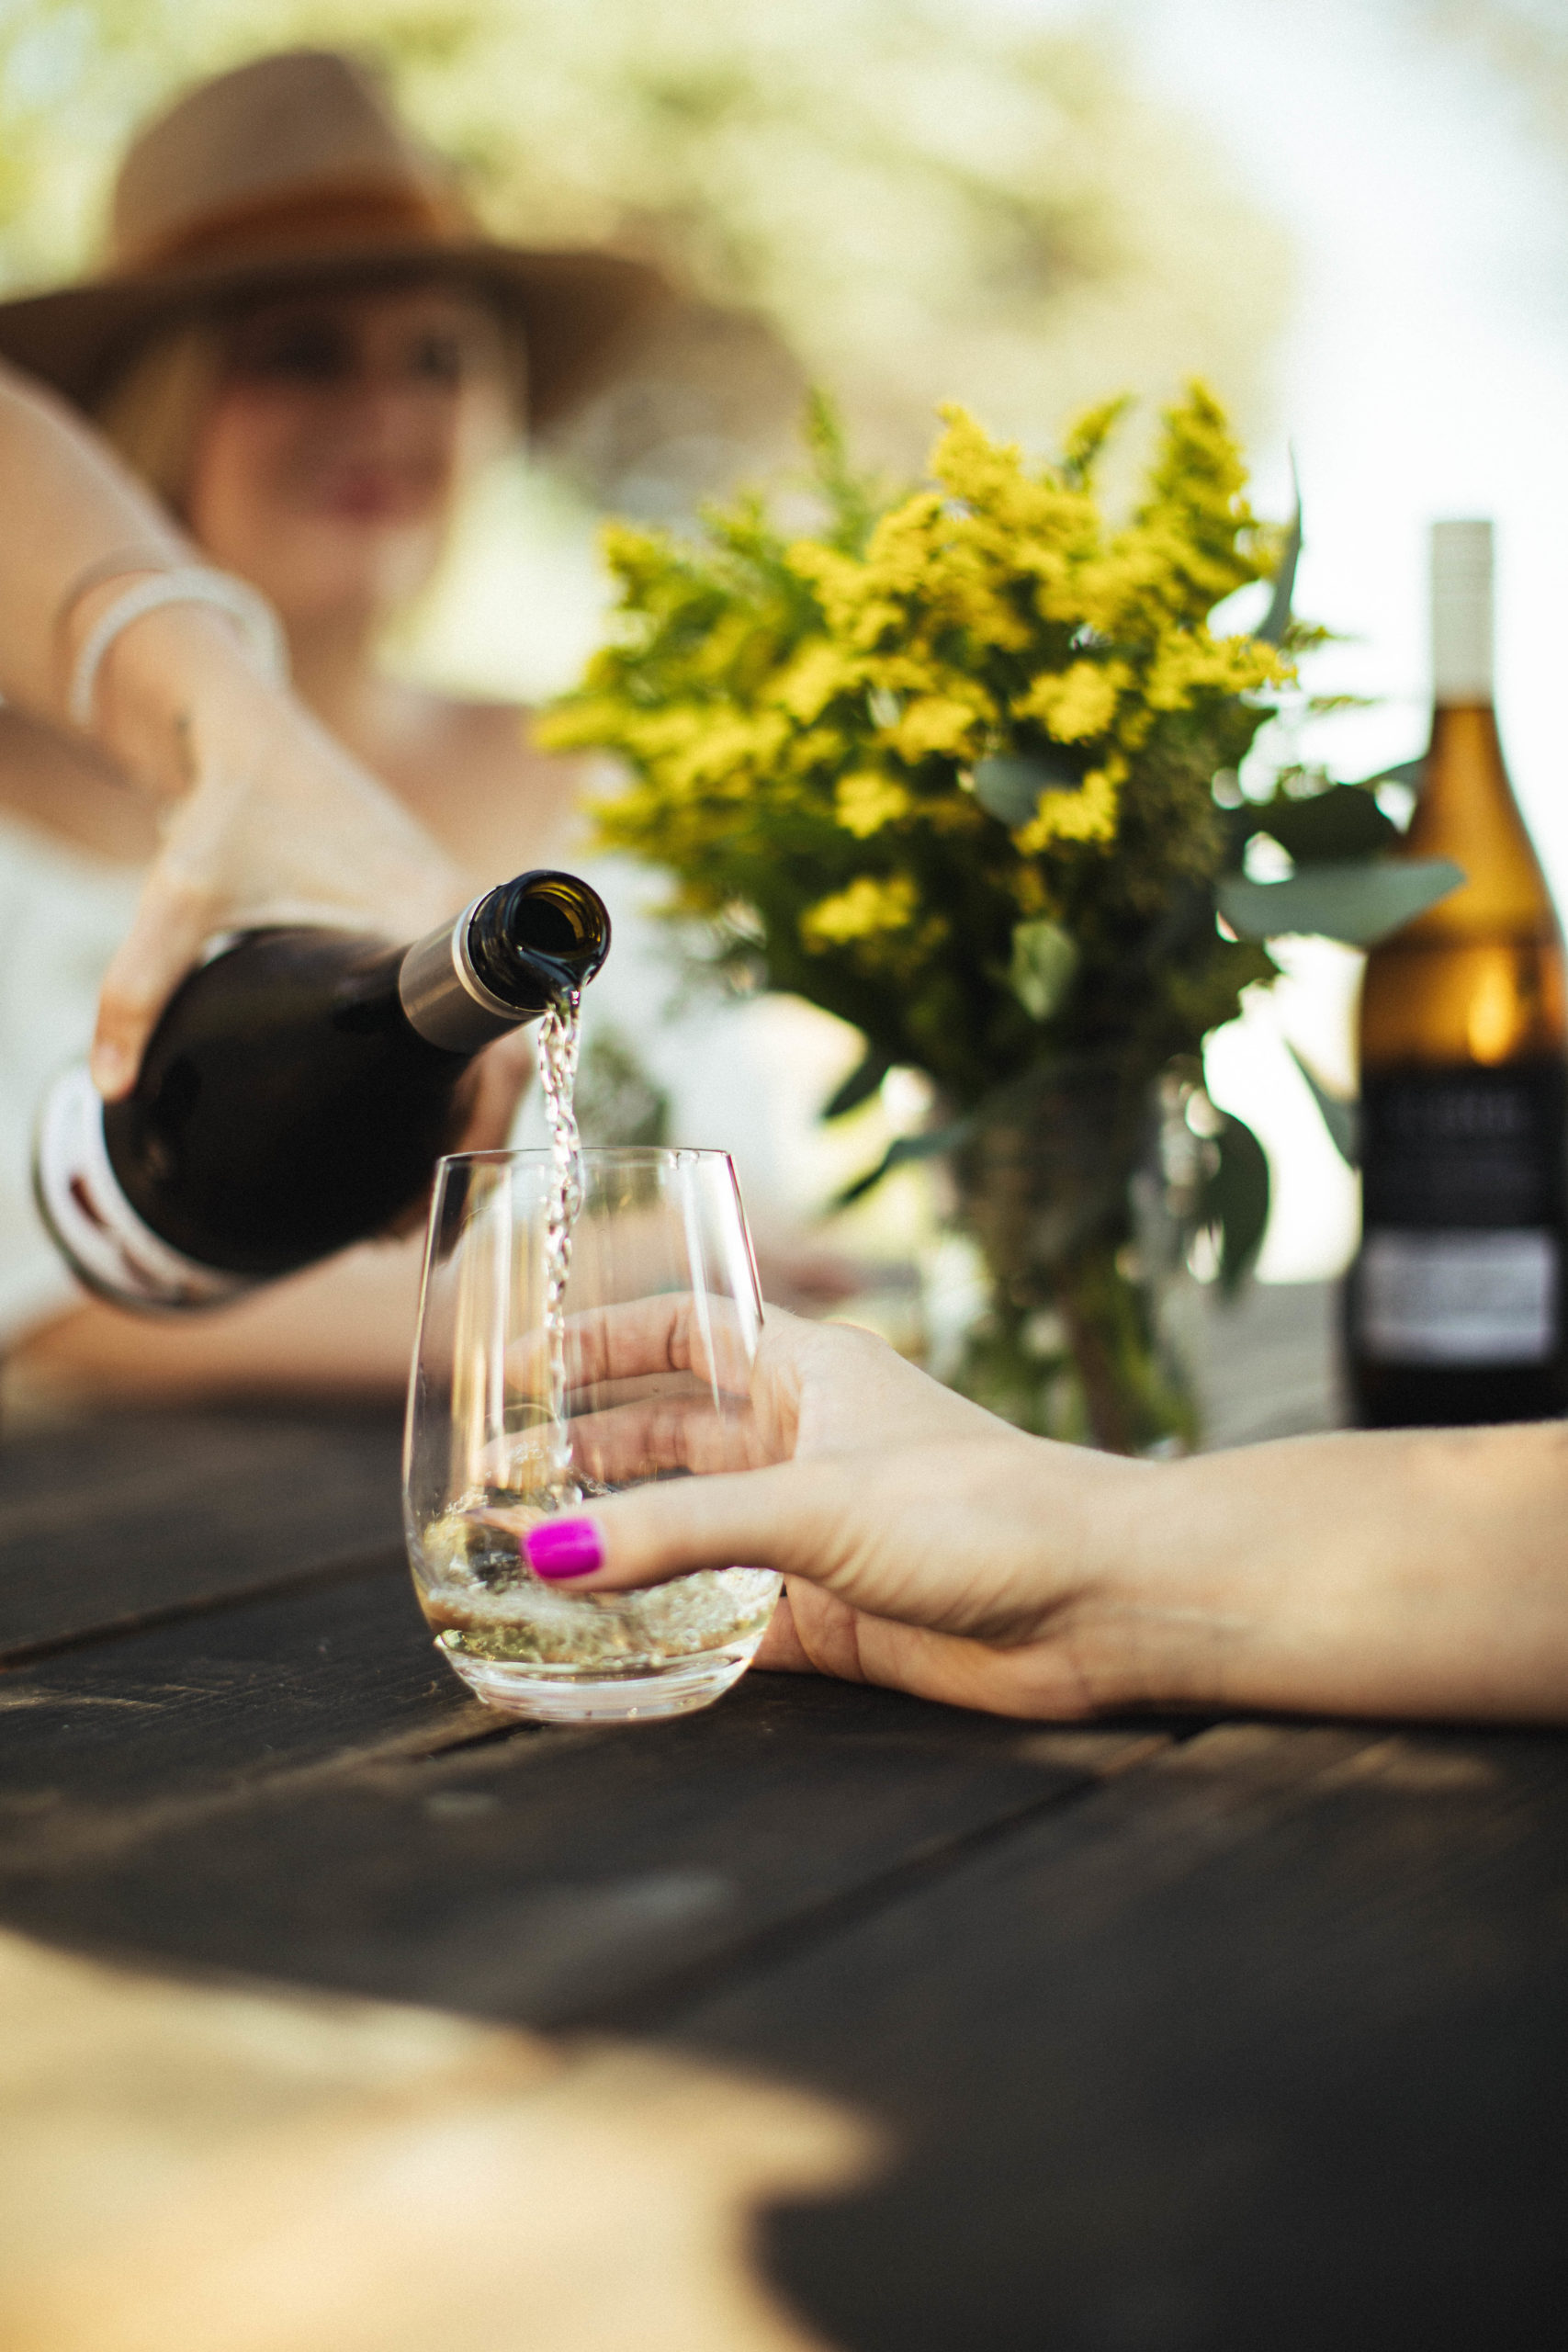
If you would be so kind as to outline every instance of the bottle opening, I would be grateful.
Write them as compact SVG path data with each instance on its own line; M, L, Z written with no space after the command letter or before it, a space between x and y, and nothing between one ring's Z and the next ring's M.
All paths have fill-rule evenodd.
M597 895L578 877L562 872L536 871L521 876L490 894L474 913L468 945L477 977L504 1002L537 1003L541 984L551 996L562 989L580 989L598 972L608 954L611 934L608 913Z
M592 921L580 884L564 889L553 882L543 882L519 893L507 926L517 944L529 952L565 960L593 950L599 927Z

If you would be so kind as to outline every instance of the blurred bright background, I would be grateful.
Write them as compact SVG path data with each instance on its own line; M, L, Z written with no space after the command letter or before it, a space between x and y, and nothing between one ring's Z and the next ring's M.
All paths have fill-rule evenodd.
M953 397L1044 453L1074 408L1127 388L1149 409L1199 372L1227 403L1251 455L1259 509L1287 512L1293 446L1306 508L1298 606L1338 633L1307 683L1371 701L1275 748L1358 776L1422 748L1426 700L1425 528L1438 514L1491 514L1498 524L1500 705L1516 783L1561 899L1568 889L1568 819L1559 716L1568 483L1568 5L1553 0L467 0L446 6L370 0L0 0L0 276L10 288L57 280L92 259L107 173L134 124L184 82L270 46L333 40L379 57L417 124L464 164L490 224L531 243L612 238L662 254L700 298L632 381L593 408L563 445L504 465L482 486L432 608L394 658L448 683L536 698L570 681L604 622L594 523L606 505L679 523L705 494L786 474L803 385L819 381L840 400L859 448L893 471L918 467L938 399ZM923 1107L895 1075L881 1103L825 1133L813 1113L856 1055L849 1034L799 1005L665 1007L674 989L654 925L635 914L649 882L620 875L612 901L632 915L597 1006L671 1097L681 1139L734 1145L758 1223L806 1219ZM1276 1185L1263 1278L1295 1281L1337 1272L1353 1247L1357 1199L1280 1037L1347 1087L1356 958L1301 942L1282 986L1213 1042L1210 1084L1265 1140ZM877 1255L934 1247L924 1180L912 1172L839 1227L838 1238Z

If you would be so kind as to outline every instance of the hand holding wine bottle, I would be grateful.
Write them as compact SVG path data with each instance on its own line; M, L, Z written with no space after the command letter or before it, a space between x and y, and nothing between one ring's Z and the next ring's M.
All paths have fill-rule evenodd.
M371 930L383 938L410 937L455 914L468 894L455 865L406 810L348 756L301 704L254 673L222 619L198 609L177 608L148 616L117 646L105 738L111 751L140 734L154 753L161 734L170 756L141 770L164 809L161 849L146 878L132 926L104 976L92 1059L93 1079L107 1100L129 1092L155 1023L175 988L215 936L288 925Z
M468 894L453 863L396 800L346 754L288 690L263 674L231 617L202 605L179 603L147 612L117 632L96 673L88 732L131 785L157 803L164 835L132 926L108 970L102 993L93 1061L94 1081L111 1101L129 1092L147 1042L169 996L214 935L286 924L320 924L408 938L455 914ZM88 637L132 582L198 561L187 543L101 442L52 399L0 366L0 695L53 727L68 719L68 686Z
M63 1070L44 1097L34 1141L34 1190L40 1215L83 1284L118 1306L175 1309L217 1305L397 1225L421 1202L439 1156L459 1147L467 1081L479 1056L543 1013L570 1014L609 950L610 920L596 894L573 875L532 870L486 893L405 948L359 932L311 923L247 929L183 981L154 1031L130 1093L104 1104L80 1065Z

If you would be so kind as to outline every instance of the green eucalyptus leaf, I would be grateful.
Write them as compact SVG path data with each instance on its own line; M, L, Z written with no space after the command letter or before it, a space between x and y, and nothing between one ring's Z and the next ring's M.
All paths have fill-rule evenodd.
M1012 932L1009 982L1016 997L1035 1023L1047 1022L1066 997L1079 964L1079 951L1072 936L1056 922L1043 917L1019 923Z
M1065 754L1029 753L991 754L979 762L974 771L974 793L981 807L1013 831L1028 823L1035 814L1043 794L1048 790L1077 790L1082 787L1082 773Z
M1203 1186L1199 1205L1200 1222L1217 1227L1220 1249L1218 1278L1223 1294L1232 1296L1251 1267L1260 1249L1268 1223L1270 1197L1270 1181L1267 1157L1249 1127L1230 1114L1222 1113L1215 1163Z
M1333 1144L1348 1166L1355 1170L1359 1164L1359 1102L1329 1092L1292 1045L1287 1046L1314 1099Z
M1418 794L1423 785L1427 762L1424 754L1393 767L1380 770L1363 780L1364 788L1373 788L1384 783L1402 784Z
M862 1058L835 1091L819 1114L824 1122L834 1121L859 1107L874 1094L892 1066L889 1056L874 1046L868 1046Z
M1292 456L1292 478L1296 491L1294 513L1275 578L1273 593L1268 613L1256 633L1259 639L1277 646L1282 643L1292 622L1294 585L1303 546L1303 509L1293 452Z
M1366 948L1398 930L1464 883L1464 871L1449 860L1334 861L1305 865L1285 881L1261 884L1236 873L1222 878L1215 890L1219 910L1238 936L1258 940L1295 933L1321 935Z
M974 1119L964 1119L946 1126L896 1139L889 1147L879 1163L841 1191L831 1203L834 1209L842 1209L858 1201L897 1167L938 1156L960 1147L974 1133Z
M1393 848L1401 838L1399 831L1379 807L1371 792L1361 786L1340 783L1300 799L1281 797L1256 810L1256 830L1269 834L1298 864L1345 861L1371 856Z

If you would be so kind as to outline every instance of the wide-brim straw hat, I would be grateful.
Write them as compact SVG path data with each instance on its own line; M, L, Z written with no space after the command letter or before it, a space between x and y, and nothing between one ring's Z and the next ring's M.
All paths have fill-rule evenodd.
M671 300L665 279L647 261L602 250L525 249L484 235L445 168L400 124L371 71L335 52L300 50L266 55L196 87L137 137L115 184L107 262L97 273L70 286L0 303L0 355L91 409L151 335L186 318L303 288L416 282L433 277L471 286L520 323L526 346L529 421L541 426L563 415L614 373L641 326Z

